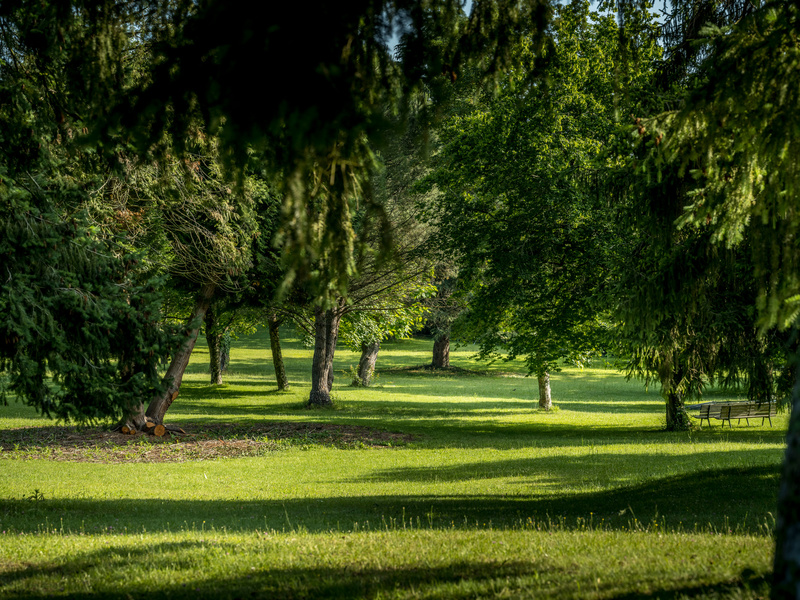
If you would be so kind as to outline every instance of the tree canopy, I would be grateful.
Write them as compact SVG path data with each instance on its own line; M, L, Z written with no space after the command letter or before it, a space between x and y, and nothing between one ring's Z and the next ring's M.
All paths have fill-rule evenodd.
M597 183L603 168L616 160L613 154L600 158L601 150L614 138L618 111L633 109L630 105L621 105L614 92L622 50L614 18L590 12L588 3L574 2L557 8L552 26L553 48L539 55L527 41L517 47L517 66L502 79L498 95L464 93L454 115L441 128L441 145L434 173L427 178L441 193L436 200L440 225L461 266L459 279L468 292L468 309L461 321L461 333L478 342L485 357L497 351L525 357L531 373L541 375L558 368L559 358L578 355L598 345L602 304L598 298L612 260L616 260L617 232L611 222L612 212ZM638 45L639 66L625 74L625 83L634 89L643 84L659 50L649 38L653 25L648 23L626 43ZM537 61L545 62L542 81L531 83L525 79Z

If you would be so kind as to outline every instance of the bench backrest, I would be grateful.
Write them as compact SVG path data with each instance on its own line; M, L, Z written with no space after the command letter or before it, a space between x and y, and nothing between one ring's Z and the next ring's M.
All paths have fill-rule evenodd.
M710 403L701 405L699 415L701 419L719 418L721 409L721 405Z
M750 416L755 417L769 417L777 415L777 405L773 402L765 402L760 404L756 403L750 403Z
M751 413L751 406L747 403L741 403L737 404L733 404L729 405L729 411L727 417L736 419L737 418L744 418L748 417Z

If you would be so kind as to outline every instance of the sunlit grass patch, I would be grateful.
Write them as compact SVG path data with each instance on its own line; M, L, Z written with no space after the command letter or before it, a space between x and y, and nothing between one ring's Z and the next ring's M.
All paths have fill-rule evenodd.
M0 533L0 582L2 594L28 596L136 597L156 593L178 597L300 596L381 597L469 597L482 596L595 598L657 594L673 597L758 597L765 594L780 465L785 446L786 414L767 425L712 426L683 433L663 432L664 405L659 394L603 365L585 369L566 368L552 375L554 411L538 410L536 382L516 363L479 364L468 347L451 351L456 370L439 374L417 368L430 360L431 340L418 339L386 343L381 350L375 387L353 388L344 373L359 357L353 352L337 350L334 410L307 410L311 353L296 338L283 340L291 390L277 392L265 332L235 341L230 370L221 386L210 385L206 350L199 346L166 421L183 426L189 434L168 439L163 450L181 460L157 460L147 440L136 440L111 462L98 444L72 456L57 440L59 427L19 405L0 408ZM205 430L210 445L247 446L246 451L201 451L190 446ZM283 441L269 430L293 430ZM336 441L335 432L357 432Z

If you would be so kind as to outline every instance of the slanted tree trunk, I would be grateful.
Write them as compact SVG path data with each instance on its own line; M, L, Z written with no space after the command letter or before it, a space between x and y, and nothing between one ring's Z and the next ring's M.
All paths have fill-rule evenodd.
M550 384L549 373L545 371L542 375L538 375L537 377L539 393L539 409L550 410L552 406L551 389Z
M362 354L359 362L357 375L353 382L353 385L367 387L369 387L373 375L378 354L380 347L380 340L372 342L362 342L361 347Z
M449 368L450 335L449 334L439 334L434 341L432 366L435 368Z
M800 367L798 365L795 384L792 394L792 403L790 419L787 435L787 447L784 459L778 498L776 526L776 546L774 558L771 597L775 599L794 598L800 597Z
M309 406L332 406L330 395L334 378L333 369L333 361L341 314L331 309L325 310L318 307L315 311L315 348L312 367L312 386L309 399Z
M288 390L289 384L286 374L281 350L279 329L281 322L273 312L268 318L272 357L277 383L278 390Z
M164 392L155 396L151 401L146 412L148 418L157 424L162 424L165 414L178 394L184 373L197 340L201 324L209 307L215 288L215 284L204 284L201 289L190 317L187 323L186 339L182 347L174 356L164 377L165 388Z
M219 385L223 383L222 376L222 357L221 353L223 336L218 325L217 316L213 306L210 306L205 315L205 329L206 339L209 350L209 364L211 377L210 378L211 383Z

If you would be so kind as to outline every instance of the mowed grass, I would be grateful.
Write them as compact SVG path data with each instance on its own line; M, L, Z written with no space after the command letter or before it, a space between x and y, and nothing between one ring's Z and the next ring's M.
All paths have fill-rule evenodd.
M555 411L537 411L536 383L515 363L478 364L469 348L452 351L452 365L473 371L433 372L410 368L430 361L432 342L414 339L383 344L375 388L352 388L343 372L357 364L358 356L342 348L337 350L336 410L306 410L311 352L287 331L284 352L292 390L276 391L266 333L236 340L225 385L208 385L207 351L199 344L167 420L193 431L215 422L248 425L280 421L362 426L407 434L412 441L384 447L333 447L311 437L253 457L179 462L102 464L26 458L24 450L4 452L0 467L0 597L310 597L423 598L512 597L599 598L623 597L765 597L773 547L772 530L787 416L780 414L771 426L706 427L681 434L662 432L664 407L658 392L624 379L610 364L584 369L567 368L551 377ZM0 429L53 426L26 407L0 407Z

